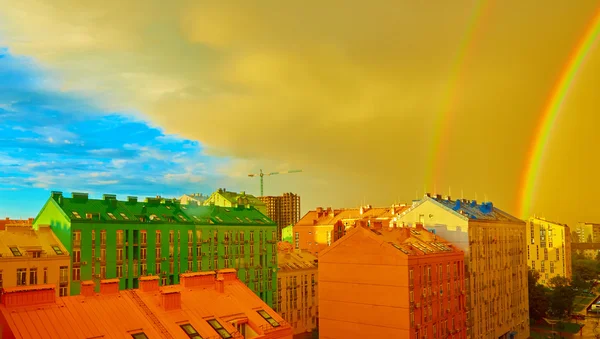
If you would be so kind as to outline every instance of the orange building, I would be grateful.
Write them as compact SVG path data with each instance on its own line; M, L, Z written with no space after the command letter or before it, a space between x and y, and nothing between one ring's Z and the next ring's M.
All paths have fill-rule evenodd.
M466 317L464 285L464 253L458 248L420 226L416 228L400 227L387 227L380 230L357 227L351 230L341 239L321 252L319 259L319 338L395 338L419 339L428 338L454 338L461 339L466 337Z
M0 230L4 230L5 229L7 225L24 226L32 226L34 219L35 218L21 219L11 219L7 217L3 220L0 220Z
M31 224L26 223L6 224L0 231L0 289L42 284L56 284L57 288L56 292L58 296L66 295L69 288L69 278L70 256L66 249L52 231L48 225L42 225L36 230L32 229Z
M374 208L370 205L363 206L353 209L335 209L318 207L316 210L310 211L299 221L293 226L293 239L295 248L309 251L316 256L338 239L342 237L349 228L361 225L377 229L383 228L395 223L397 215L410 207L404 204L383 208Z
M277 301L276 306L276 310L285 320L291 324L294 329L294 334L310 332L317 327L318 309L318 299L317 288L318 268L315 256L307 252L298 250L294 250L292 245L286 242L280 242L278 245Z
M181 274L181 285L159 287L159 276L147 276L140 279L140 290L119 290L118 279L100 280L100 293L94 293L94 281L82 282L82 295L56 298L53 285L28 286L23 288L6 289L0 307L0 323L2 338L100 338L104 337L145 339L150 338L271 338L292 338L292 328L238 279L236 271L231 269L217 271Z

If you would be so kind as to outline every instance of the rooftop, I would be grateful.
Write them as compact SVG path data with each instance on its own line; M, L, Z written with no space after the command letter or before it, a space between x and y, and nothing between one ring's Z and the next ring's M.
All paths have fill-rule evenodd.
M24 219L15 219L5 218L4 220L0 220L0 230L3 230L7 225L26 226L31 226L33 223L34 218Z
M459 199L453 200L449 197L443 197L440 195L431 196L428 192L425 197L408 209L402 213L406 213L410 210L416 208L423 203L427 201L431 201L443 207L448 210L453 212L470 220L507 222L520 223L524 223L524 221L513 216L495 207L492 202L485 202L478 204L476 200Z
M90 199L87 193L72 193L72 197L66 197L60 192L52 192L51 197L48 203L55 203L71 221L80 222L138 223L142 222L155 223L211 224L242 225L276 225L273 221L266 217L252 206L248 207L243 206L231 208L216 206L202 206L195 202L182 206L177 199L166 199L159 197L149 197L139 202L137 197L127 197L126 201L117 200L116 195L105 194L102 199Z
M249 204L253 206L265 206L264 202L259 199L253 195L248 194L244 191L238 193L236 192L227 191L225 188L221 188L216 191L212 194L220 194L224 198L233 204Z
M393 205L389 207L377 207L375 208L370 205L363 206L359 208L345 209L334 209L330 208L324 209L319 207L315 210L310 211L301 218L295 226L308 226L329 225L333 225L340 221L342 222L371 219L372 220L383 220L388 221L392 219L398 214L408 209L410 206L403 204L399 205Z
M296 250L294 250L292 245L286 242L278 242L278 265L279 269L285 271L292 270L317 268L317 262L316 264L317 257L307 252Z
M32 226L7 226L4 230L0 230L0 257L5 258L29 258L35 255L40 257L61 256L68 258L68 253L61 243L48 226L40 226L38 230L33 230Z
M530 217L529 221L537 221L549 223L556 225L562 226L564 227L568 227L568 225L566 224L561 223L548 220L546 218L533 216L534 217Z
M359 234L373 239L383 246L390 246L396 250L395 253L404 256L440 255L455 253L462 253L462 251L446 240L424 229L420 223L415 227L388 227L378 230L362 227L355 227L348 231L346 235L326 249L319 255L321 257L353 236Z
M141 290L116 291L104 294L91 293L87 295L64 297L43 304L29 305L0 305L0 311L6 319L12 333L18 338L70 338L125 337L143 333L149 338L192 338L195 333L203 338L243 338L236 328L236 324L247 323L259 336L269 334L269 338L292 338L292 329L285 321L237 278L235 270L222 270L218 272L189 273L182 277L182 285L158 288L158 277L150 277L141 281Z

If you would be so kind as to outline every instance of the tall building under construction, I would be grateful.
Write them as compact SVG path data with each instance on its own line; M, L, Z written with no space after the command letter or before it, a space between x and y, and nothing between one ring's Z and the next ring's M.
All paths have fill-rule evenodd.
M296 224L300 219L300 195L289 192L284 194L281 196L266 196L258 197L266 206L267 216L278 225L278 233L279 239L281 239L282 229L287 226Z

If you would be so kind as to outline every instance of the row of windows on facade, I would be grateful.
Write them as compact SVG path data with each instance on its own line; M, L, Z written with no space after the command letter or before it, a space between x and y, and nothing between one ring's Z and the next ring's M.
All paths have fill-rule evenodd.
M245 231L225 231L223 234L223 241L234 241L245 242ZM77 247L81 245L81 231L73 231L72 236L73 246ZM121 245L128 240L124 236L124 230L116 230L116 244ZM146 230L140 230L139 243L143 245L146 244L148 239ZM155 233L155 244L160 245L161 243L163 231L157 230ZM100 230L100 245L106 245L106 230ZM194 232L191 230L187 230L187 239L189 244L194 243ZM267 231L259 230L259 241L267 240ZM169 243L174 245L175 239L175 232L171 230L169 231ZM197 242L202 242L202 231L197 229L195 233ZM216 242L218 242L219 234L219 230L214 230L212 233L212 239ZM249 231L249 242L255 242L254 231ZM96 240L96 234L95 230L91 230L92 245ZM271 231L271 240L277 240L277 231ZM180 231L177 231L177 240L181 241ZM136 244L138 239L133 239ZM210 237L205 240L210 240Z
M16 282L17 286L21 286L43 284L48 284L48 269L46 266L42 271L42 277L40 280L38 277L38 268L16 268ZM68 266L59 266L59 296L67 296L68 274ZM0 288L3 288L3 272L4 271L0 270Z
M420 324L415 324L414 314L415 313L411 312L410 317L410 328L416 328L415 333L415 338L426 338L429 332L431 332L433 338L438 338L438 331L440 334L440 338L444 338L451 333L454 338L454 333L463 327L461 325L460 327L453 316L451 319L450 327L448 327L448 320L444 320L430 325L424 325L422 329ZM431 331L428 330L431 329Z
M86 219L91 220L96 216L99 218L101 213L86 213ZM246 217L245 216L243 221L239 216L235 216L236 220L241 223L245 221L249 223L254 223L250 218ZM161 221L161 217L155 214L152 214L147 218L152 221ZM184 217L183 214L177 214L176 216L180 221L185 222L190 221ZM107 212L106 215L112 220L117 220L116 216L112 212ZM130 220L129 216L122 212L118 214L123 220ZM77 219L82 219L81 215L76 211L71 211L72 215ZM176 221L174 217L163 215L166 221ZM199 222L204 221L192 214L192 220ZM218 222L223 222L222 218L216 216L214 217ZM263 225L263 221L259 219L255 219L255 223L256 222ZM145 217L141 217L138 219L142 222L146 222ZM180 206L184 211L188 208L185 206ZM166 209L171 209L171 206L165 205ZM227 212L230 212L229 208L224 210Z
M40 258L48 254L44 251L36 249L34 250L27 250L25 254L25 256L31 257L34 258ZM14 257L23 257L24 255L21 251L17 246L9 246L9 248ZM52 247L56 255L63 255L64 253L60 248L58 245L52 245Z
M223 245L222 250L225 260L229 260L228 256L245 256L246 254L245 246L237 246ZM218 247L209 247L208 251L203 253L201 245L196 245L195 250L195 255L197 260L203 256L207 256L212 253L215 257L218 255ZM251 244L249 247L249 254L250 266L254 266L254 258L257 254L262 256L262 255L266 254L266 247L260 247L258 253L255 252L255 245ZM92 261L106 262L106 248L100 248L100 256L96 258L96 249L94 245L91 250ZM147 260L147 248L143 247L138 250L133 252L133 260ZM125 251L121 248L116 248L116 261L119 262L129 259L129 252ZM78 248L74 248L72 255L73 264L81 264L81 250ZM271 264L276 264L277 250L276 244L271 244ZM162 257L162 250L160 247L156 247L154 252L156 260L166 261L166 257ZM188 260L192 260L194 256L194 247L187 247L187 254ZM169 247L169 259L174 261L174 247Z
M564 249L563 249L562 253L560 248L556 248L555 255L556 255L555 260L556 261L560 261L561 259L561 253L562 255L562 260L564 260ZM549 252L548 248L544 248L544 260L549 260ZM537 260L540 260L540 255L539 246L536 245L536 256ZM527 252L527 259L531 261L531 247Z
M426 266L420 266L417 270L417 277L414 276L414 269L409 269L409 282L412 286L415 282L415 277L417 283L431 283L432 279L431 270L431 264ZM446 265L446 277L449 281L453 277L454 279L458 279L462 264L461 262L457 261L453 263L453 268L452 272L450 263ZM438 281L442 281L444 273L442 264L434 265L437 271Z
M539 233L539 237L541 242L544 243L546 240L546 230L542 227L544 226L540 226ZM536 233L534 227L530 227L530 232L531 244L535 244ZM548 241L549 239L550 245L552 243L553 231L552 227L548 225L547 235ZM561 230L560 234L564 239L564 231L561 227L560 232ZM552 247L552 245L549 246Z
M149 274L148 267L144 262L138 265L136 264L132 265L133 268L132 277L143 276ZM128 265L115 265L115 278L123 278L124 275L128 277ZM229 259L225 259L223 267L219 266L218 259L214 259L214 268L209 260L208 270L214 270L224 268L233 268ZM187 266L187 271L191 272L203 270L202 261L198 260L194 268L194 261L188 261ZM81 281L81 267L75 265L72 269L72 281ZM156 263L155 266L154 274L158 275L163 274L167 274L167 272L162 270L162 263ZM107 270L106 265L100 265L100 272L97 278L106 279ZM271 290L273 275L273 271L269 269L267 272L267 279L268 289ZM261 281L263 280L263 270L255 270L254 275L255 279ZM174 262L170 261L169 264L168 274L174 274ZM248 282L251 278L250 270L245 270L245 280ZM92 278L96 276L96 266L92 264L91 271ZM178 271L181 271L180 267L178 262ZM238 262L238 268L240 266Z

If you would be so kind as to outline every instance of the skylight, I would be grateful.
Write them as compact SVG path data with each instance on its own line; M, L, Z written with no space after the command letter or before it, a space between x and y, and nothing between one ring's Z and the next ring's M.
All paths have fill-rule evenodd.
M81 216L77 213L79 212L73 211L72 212L73 216L75 216L75 218L80 219L81 219Z
M243 220L237 216L235 217L239 222L243 222Z
M107 212L107 214L112 220L116 220L116 218L113 213Z
M63 255L63 251L57 246L52 246L53 250L55 251L57 255Z
M258 310L257 313L260 315L268 322L274 327L279 327L280 325L277 321L272 318L266 311L262 310Z
M188 208L185 206L181 206L181 209L185 210Z
M183 215L179 214L178 216L180 219L180 220L185 222L186 221L187 221Z
M147 335L143 332L137 332L139 333L132 334L132 338L137 339L149 339Z
M219 216L215 216L215 217L219 222L223 222L223 221Z
M17 248L19 247L10 247L10 249L14 256L20 256L18 257L22 256L22 255L19 249Z
M200 219L196 216L194 214L193 218L198 221L200 221Z
M210 319L212 320L208 320L208 322L215 331L224 339L232 338L231 334L215 319Z
M126 214L125 216L125 213L121 212L120 215L124 220L129 220L129 218Z
M202 338L196 330L190 323L181 325L180 326L183 330L189 337L189 338L202 339Z

